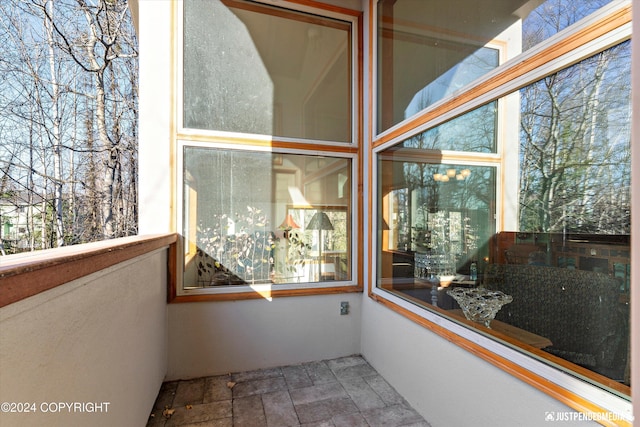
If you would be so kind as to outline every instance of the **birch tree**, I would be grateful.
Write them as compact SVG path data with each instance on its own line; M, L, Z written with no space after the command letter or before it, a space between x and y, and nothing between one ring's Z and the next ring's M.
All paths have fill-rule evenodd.
M617 234L629 234L630 150L630 112L629 89L630 51L628 42L596 55L530 86L522 90L520 223L523 230L548 232L579 232Z
M137 232L137 210L131 205L136 203L136 189L137 133L137 59L136 42L126 0L3 0L0 5L0 79L2 86L0 97L0 137L3 141L0 159L3 170L9 170L16 190L35 196L29 207L35 206L38 199L44 204L31 218L31 247L35 248L36 229L40 230L45 247L99 240L133 234ZM34 224L37 219L43 220L40 228Z

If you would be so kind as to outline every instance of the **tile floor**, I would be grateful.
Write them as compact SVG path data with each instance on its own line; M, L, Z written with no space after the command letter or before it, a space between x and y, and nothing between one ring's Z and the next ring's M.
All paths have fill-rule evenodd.
M277 427L297 426L348 427L370 426L391 427L425 427L430 425L359 355L283 367L188 380L167 382L162 385L147 426L252 427L256 426Z

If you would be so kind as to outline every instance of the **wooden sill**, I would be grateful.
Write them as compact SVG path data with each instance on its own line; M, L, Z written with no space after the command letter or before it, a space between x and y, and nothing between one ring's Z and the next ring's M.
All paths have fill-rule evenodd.
M177 241L177 234L162 234L164 235L135 236L104 241L0 257L0 307L2 307L99 271L106 268L158 249L168 247L173 251ZM175 280L175 267L169 257L169 283Z
M274 290L261 292L257 291L251 292L217 293L205 294L205 293L186 295L177 295L174 288L169 291L168 303L175 303L199 302L212 301L232 301L256 299L262 298L267 299L281 297L304 296L324 295L348 293L362 293L364 288L360 285L351 285L349 286L323 287L313 288L303 288L280 290Z

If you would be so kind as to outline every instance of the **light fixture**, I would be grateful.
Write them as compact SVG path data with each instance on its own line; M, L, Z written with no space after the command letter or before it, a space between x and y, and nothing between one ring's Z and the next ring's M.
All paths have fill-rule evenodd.
M293 229L299 229L300 227L295 221L291 214L289 212L279 227L280 229L284 230L284 231L283 235L285 239L289 239L289 232Z
M451 179L455 177L456 181L462 181L469 177L471 173L470 169L464 169L459 172L455 169L451 168L447 169L445 174L439 173L432 174L434 181L439 182L447 182Z
M291 214L289 212L279 227L281 229L288 230L295 229L299 229L300 227L295 221Z

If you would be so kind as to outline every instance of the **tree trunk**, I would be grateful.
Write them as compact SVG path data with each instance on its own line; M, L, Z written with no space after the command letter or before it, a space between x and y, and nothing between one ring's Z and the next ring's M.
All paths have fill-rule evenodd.
M48 46L48 58L50 73L52 121L51 137L53 157L54 199L54 222L56 238L56 246L60 247L64 245L63 208L62 192L63 186L60 132L60 124L61 120L58 107L60 89L58 84L56 70L55 43L51 19L44 17L44 23ZM53 1L49 0L45 6L49 11L49 16L53 17Z

